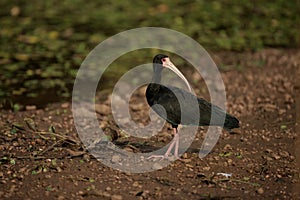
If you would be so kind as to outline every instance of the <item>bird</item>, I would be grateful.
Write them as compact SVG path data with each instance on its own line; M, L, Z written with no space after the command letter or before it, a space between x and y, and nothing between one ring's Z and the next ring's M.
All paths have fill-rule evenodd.
M170 60L169 56L161 54L157 54L153 59L153 74L151 82L148 84L145 95L149 106L162 118L172 125L174 137L164 155L152 155L148 159L157 157L163 159L168 158L173 148L174 148L174 156L178 159L179 140L178 125L207 126L218 126L229 131L235 128L239 128L239 120L219 107L191 93L191 88L186 78ZM166 86L161 84L162 72L166 68L171 70L185 82L189 89L189 91L173 86ZM194 109L196 105L200 109Z

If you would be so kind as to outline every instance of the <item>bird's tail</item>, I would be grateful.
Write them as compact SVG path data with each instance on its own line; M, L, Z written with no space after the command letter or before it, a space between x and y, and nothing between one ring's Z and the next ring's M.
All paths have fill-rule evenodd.
M230 130L234 128L239 128L239 120L233 116L232 116L228 114L226 114L225 120L223 128L227 130Z
M213 105L212 106L212 112L214 113L214 117L213 115L211 126L212 125L222 126L224 129L229 131L234 128L239 128L239 120L235 117L227 113L223 110L217 106ZM225 121L219 121L221 120L221 119ZM225 120L224 119L225 117Z

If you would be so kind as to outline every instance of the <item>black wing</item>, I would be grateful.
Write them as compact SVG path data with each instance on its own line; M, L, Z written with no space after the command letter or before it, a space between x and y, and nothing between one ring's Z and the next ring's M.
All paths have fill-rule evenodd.
M149 104L156 113L164 119L173 125L183 124L184 125L197 125L203 126L210 125L223 126L223 123L225 128L230 129L238 127L238 120L228 114L223 110L219 107L211 104L204 99L197 97L191 93L179 88L170 86L166 87L167 86L160 85L159 92L155 94L151 103L148 102ZM214 114L211 122L211 115L212 111ZM225 123L223 122L225 117Z

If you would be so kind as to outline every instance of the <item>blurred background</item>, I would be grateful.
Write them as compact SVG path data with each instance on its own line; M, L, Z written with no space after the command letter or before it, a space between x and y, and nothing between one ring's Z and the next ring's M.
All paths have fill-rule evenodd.
M16 1L2 0L0 6L0 108L8 108L16 111L23 109L24 105L30 104L42 107L48 103L70 99L73 85L77 70L88 53L102 41L115 34L133 28L150 26L170 28L186 34L196 40L206 49L211 52L227 51L232 52L258 51L267 48L281 48L285 49L298 48L300 43L299 15L300 11L299 1L293 0L289 1L281 0L274 1L262 0L243 0L239 1L215 0L210 1L204 0L195 0L187 1L183 0L151 1L95 1L73 0L60 1L56 0L48 1L33 0L29 1L21 0ZM107 86L111 85L115 79L131 67L151 61L153 57L146 51L134 52L112 64L117 66L117 69L112 67L111 72L106 74Z

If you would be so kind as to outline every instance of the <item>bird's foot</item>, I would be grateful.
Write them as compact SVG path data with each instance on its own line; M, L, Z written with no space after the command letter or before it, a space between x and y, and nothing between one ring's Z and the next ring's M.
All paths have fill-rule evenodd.
M166 159L172 160L173 161L180 158L179 157L178 155L176 156L177 155L171 156L165 154L163 155L152 155L147 158L149 161L149 159L153 159L160 158L160 161Z
M149 160L150 159L154 159L152 158L156 159L154 158L160 158L160 160L162 160L168 157L165 155L152 155L147 158Z
M173 140L172 141L165 154L163 155L152 155L147 158L148 159L156 158L160 158L160 160L167 159L173 161L174 161L179 158L178 154L179 142L179 135L177 129L178 128L173 128L174 134L175 135ZM170 157L168 156L171 154L171 150L175 147L174 154L174 156Z

